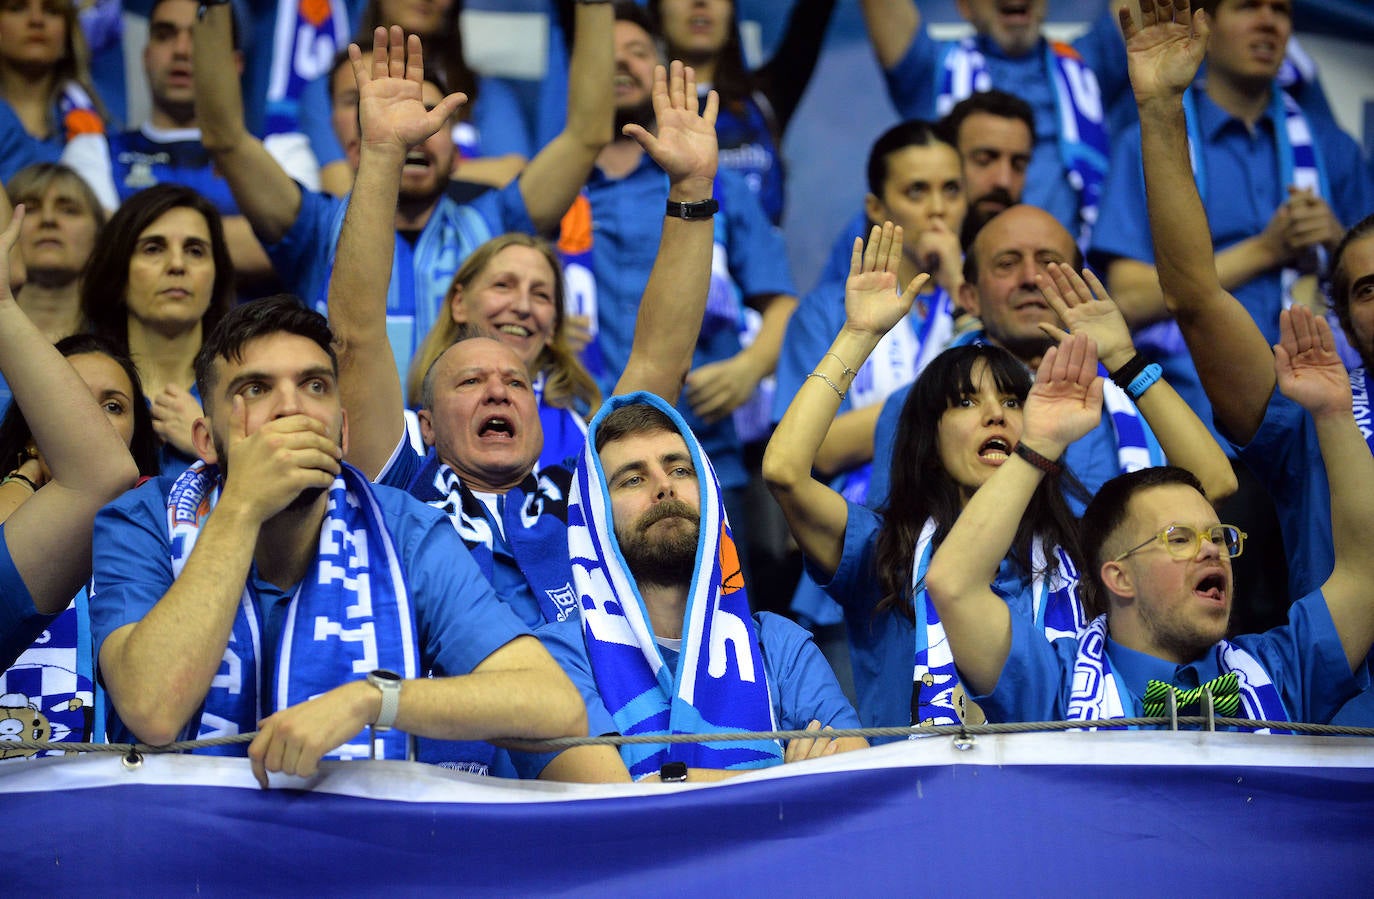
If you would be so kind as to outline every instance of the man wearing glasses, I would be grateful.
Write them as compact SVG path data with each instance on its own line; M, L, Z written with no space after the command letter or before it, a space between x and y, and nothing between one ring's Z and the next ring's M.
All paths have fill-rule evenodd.
M1087 608L1100 613L1076 638L1048 643L1024 621L1017 620L988 586L1037 484L1081 430L1094 425L1102 395L1093 357L1069 340L1047 355L1025 407L1020 447L970 500L929 566L925 584L940 616L962 681L991 722L1089 719L1168 715L1172 692L1180 714L1202 714L1210 692L1218 716L1324 723L1359 689L1354 675L1374 641L1374 559L1366 548L1374 534L1374 463L1351 413L1349 379L1336 354L1330 328L1305 308L1284 312L1274 361L1279 389L1312 416L1329 477L1336 564L1323 586L1293 603L1288 624L1263 633L1224 639L1233 599L1231 560L1242 552L1245 534L1221 522L1193 476L1178 468L1148 468L1107 481L1089 505L1080 524Z

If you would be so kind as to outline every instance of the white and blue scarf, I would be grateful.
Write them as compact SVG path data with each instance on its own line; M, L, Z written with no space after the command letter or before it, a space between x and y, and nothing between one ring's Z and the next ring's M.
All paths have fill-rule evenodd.
M1100 88L1096 76L1071 45L1058 42L1043 41L1044 69L1053 82L1058 118L1058 148L1067 179L1078 195L1080 223L1079 246L1086 248L1098 215L1098 207L1111 155ZM943 117L959 101L974 93L989 90L994 86L983 55L977 48L977 40L971 37L950 45L944 54L936 115Z
M588 656L602 699L623 735L771 730L776 726L763 660L735 548L713 469L692 432L673 408L656 396L643 392L609 398L590 425L588 444L577 470L569 510L568 546L582 617ZM595 446L595 432L606 415L621 405L652 405L668 416L684 439L698 475L702 513L695 568L684 616L680 659L675 673L670 671L655 640L647 609L616 540L609 491ZM653 774L667 761L683 761L691 768L746 769L780 764L783 748L775 741L750 742L624 746L621 754L633 777Z
M414 616L401 562L380 508L364 475L346 464L329 489L327 513L320 529L317 557L290 602L277 647L263 647L261 636L263 610L250 579L243 592L219 673L214 677L199 715L188 724L188 733L195 739L251 732L261 718L309 699L383 667L410 679L420 674ZM166 499L173 575L178 577L192 551L202 526L218 501L221 487L218 469L199 461L178 478ZM402 759L409 757L409 735L394 729L377 737L377 758ZM372 753L369 728L324 756L328 758L367 758ZM277 662L274 684L261 684L263 652L274 652ZM242 745L200 750L209 754L242 755Z
M1352 393L1352 409L1356 423L1370 450L1374 454L1374 422L1370 402L1370 385L1367 369L1358 368L1348 372Z
M564 621L577 615L567 548L568 494L573 475L557 465L532 472L521 483L498 498L499 525L490 520L487 508L462 481L459 475L431 451L408 491L418 499L446 513L486 580L494 584L495 555L498 547L510 553L538 601L546 622Z
M960 724L962 720L957 704L958 675L941 621L923 583L934 549L932 544L936 529L935 520L927 520L916 545L913 567L913 594L915 617L915 665L913 679L912 724L922 726ZM1032 615L1034 626L1043 632L1048 641L1077 636L1088 623L1078 592L1079 575L1069 556L1056 546L1053 551L1058 566L1049 578L1045 576L1047 559L1044 542L1037 538L1032 546Z
M346 5L340 0L278 0L265 113L264 136L300 131L299 108L303 91L310 82L329 75L331 66L338 51L348 46L350 30Z
M1135 707L1127 708L1128 689L1112 671L1106 650L1107 634L1107 615L1099 615L1080 636L1066 720L1090 720L1135 717ZM1279 693L1258 661L1247 652L1224 639L1208 650L1214 657L1218 669L1224 674L1233 672L1238 675L1241 703L1246 717L1257 720L1290 721Z
M104 692L94 677L94 661L87 592L84 588L66 609L52 621L39 637L0 676L0 758L61 755L63 751L5 750L6 739L49 740L53 742L105 742ZM26 726L21 731L16 725L23 722Z

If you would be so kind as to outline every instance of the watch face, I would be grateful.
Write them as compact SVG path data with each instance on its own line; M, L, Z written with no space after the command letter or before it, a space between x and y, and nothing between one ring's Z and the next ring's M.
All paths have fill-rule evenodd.
M371 675L374 679L398 682L404 680L399 674L385 669L378 669L371 672Z

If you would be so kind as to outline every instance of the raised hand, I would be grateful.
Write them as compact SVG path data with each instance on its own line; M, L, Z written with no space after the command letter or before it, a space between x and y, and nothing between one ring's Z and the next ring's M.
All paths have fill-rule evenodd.
M374 46L369 66L357 44L349 45L349 58L359 88L359 116L363 149L382 147L404 150L422 142L444 127L467 99L463 93L449 94L431 109L426 109L423 99L424 68L421 41L418 35L411 34L407 40L400 26L392 26L389 33L386 28L378 27L374 33Z
M1045 299L1068 327L1068 332L1052 324L1041 323L1040 327L1047 335L1061 342L1071 334L1084 334L1094 342L1097 354L1109 371L1114 371L1127 363L1135 354L1129 328L1119 309L1097 277L1089 269L1084 269L1081 277L1068 263L1049 263L1046 268L1047 274L1036 273L1036 283Z
M1055 459L1067 446L1088 433L1101 422L1103 379L1097 375L1097 357L1095 345L1086 334L1072 334L1045 353L1025 405L1022 439L1033 450Z
M1295 306L1280 313L1280 343L1275 346L1275 371L1279 389L1287 397L1300 405L1316 418L1326 414L1349 415L1352 402L1350 382L1348 374L1335 349L1334 337L1326 320L1305 307Z
M880 336L885 334L908 314L916 296L929 279L929 274L920 274L899 294L898 274L902 259L903 229L886 221L882 226L873 226L866 247L860 237L855 239L852 251L850 273L846 281L845 296L846 330Z
M13 302L14 298L11 286L11 277L15 263L22 264L21 254L12 252L18 240L20 229L25 213L24 204L17 204L13 210L9 224L0 233L0 302Z
M718 145L715 129L719 100L715 91L709 91L704 109L700 113L694 69L674 60L669 71L662 66L655 67L652 100L657 126L655 135L637 124L627 124L622 132L637 141L657 164L667 173L672 184L694 178L708 183L715 178L718 158Z
M1137 25L1129 5L1119 8L1118 17L1126 43L1129 77L1138 102L1151 98L1181 95L1192 82L1206 52L1210 21L1203 11L1190 12L1188 0L1137 0L1140 21Z

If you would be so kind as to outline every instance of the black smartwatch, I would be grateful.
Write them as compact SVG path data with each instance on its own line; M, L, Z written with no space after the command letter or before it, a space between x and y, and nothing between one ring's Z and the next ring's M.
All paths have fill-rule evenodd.
M689 221L704 220L712 218L719 209L719 204L713 197L703 200L685 203L668 200L666 206L666 215L680 218Z
M665 783L679 783L686 782L688 778L688 767L685 762L677 761L671 761L662 765L660 769L660 780Z

